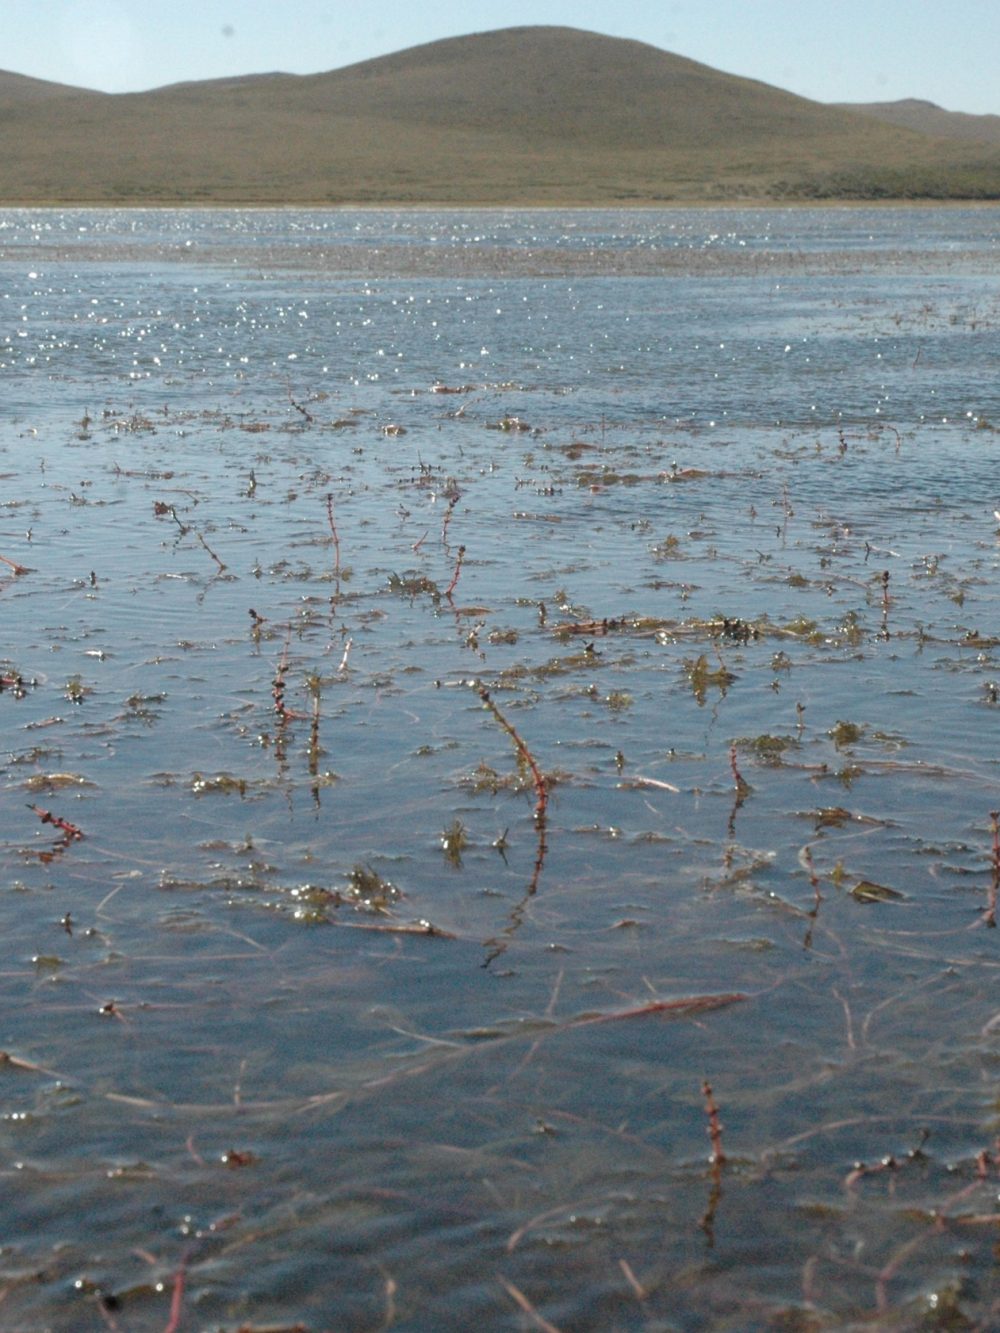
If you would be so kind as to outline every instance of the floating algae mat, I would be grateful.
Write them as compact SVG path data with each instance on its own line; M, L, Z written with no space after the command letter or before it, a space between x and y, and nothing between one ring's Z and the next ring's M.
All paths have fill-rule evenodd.
M0 217L3 282L0 571L3 881L0 1323L8 1329L259 1330L996 1328L997 1322L1000 791L999 227L993 210L784 212L5 211Z

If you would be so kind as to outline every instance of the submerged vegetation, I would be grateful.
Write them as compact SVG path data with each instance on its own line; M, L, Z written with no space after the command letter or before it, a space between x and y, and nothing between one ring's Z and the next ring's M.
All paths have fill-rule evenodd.
M998 281L956 269L950 231L912 274L894 259L781 285L768 262L747 282L525 278L318 279L311 266L261 269L245 239L242 264L162 262L135 273L115 259L45 268L34 240L8 272L27 334L0 347L17 418L3 428L4 786L2 1142L11 1179L0 1268L0 1323L14 1327L228 1330L455 1327L780 1329L993 1327L997 1316L996 920L1000 859L996 745L1000 546L982 482L1000 460L997 432L980 427L1000 340ZM109 249L152 221L79 215L64 226L109 227ZM848 249L870 215L821 220ZM663 409L663 363L692 397ZM938 221L972 246L980 216ZM274 224L290 249L307 221L292 212ZM343 226L405 228L418 223L353 215ZM556 223L504 217L516 239ZM222 214L211 223L232 243L246 219ZM420 220L454 238L469 219ZM586 223L605 238L621 221L601 214Z

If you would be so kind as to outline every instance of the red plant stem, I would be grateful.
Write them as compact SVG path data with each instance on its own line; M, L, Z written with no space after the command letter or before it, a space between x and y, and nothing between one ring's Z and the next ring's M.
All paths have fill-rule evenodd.
M546 829L544 821L536 816L537 842L536 854L531 878L521 898L509 914L507 924L497 937L483 942L490 949L481 966L487 968L506 951L523 922L528 904L537 893L547 851ZM584 1017L581 1022L600 1021L605 1017L610 1018L618 1015L604 1015L606 1016ZM500 844L506 840L506 829L501 839L495 845L500 850Z
M652 1014L664 1014L686 1016L720 1008L748 1000L749 996L744 993L732 993L695 995L669 1000L656 1000L636 1007L593 1015L586 1015L569 1021L569 1026L579 1026L642 1017Z
M302 415L306 421L311 423L315 420L311 413L295 399L292 393L290 381L287 384L287 391L289 400L294 409Z
M288 658L291 630L289 626L282 655L277 667L272 685L272 695L274 703L274 709L281 723L297 718L302 718L304 714L289 709L284 702L285 682L285 677L288 667Z
M705 1107L708 1120L707 1132L712 1145L711 1163L715 1166L720 1166L727 1160L722 1144L722 1125L711 1086L707 1080L703 1080L702 1091L705 1101Z
M814 929L823 899L821 892L819 879L814 864L810 847L806 844L800 855L800 859L807 871L814 894L814 901L812 909L807 913L810 923L803 940L803 948L810 949L812 945Z
M730 746L729 759L735 788L740 798L750 791L750 786L744 779L741 774L737 765L737 753L735 744Z
M458 547L457 555L457 559L452 579L446 591L445 596L450 599L455 588L459 580L466 549L464 545Z
M220 573L226 572L227 567L226 565L217 554L209 545L200 531L194 529L195 535L202 546L214 561L218 568Z
M506 719L492 699L486 687L480 687L478 692L481 699L497 721L510 737L523 761L527 764L532 774L537 798L534 814L535 819L540 823L544 822L548 799L545 779L526 744L511 723Z
M530 1319L531 1323L543 1333L561 1333L558 1328L542 1316L521 1290L511 1282L501 1276L499 1280L503 1287L526 1316Z
M992 850L992 870L990 891L988 905L984 918L985 924L991 927L996 927L996 920L998 900L998 890L1000 890L1000 811L991 811Z
M215 562L221 574L228 568L218 555L208 544L201 532L182 522L177 514L174 506L157 500L154 504L154 514L158 516L171 515L178 527L182 536L187 535L188 531L193 531L197 539L203 548Z
M27 803L29 808L39 817L42 823L49 823L63 832L71 839L82 839L84 835L81 829L75 825L32 803Z
M287 710L284 700L284 692L285 688L284 675L287 668L287 663L283 655L276 669L272 687L272 694L275 712L283 722L287 719Z
M22 575L30 572L29 568L22 565L4 556L0 555L0 560L11 568L15 575Z
M340 546L338 533L334 519L333 508L333 497L332 493L328 493L326 497L326 507L329 525L331 532L335 550L335 560L334 573L335 577L339 578L341 569L340 562Z
M948 1223L968 1222L974 1224L985 1224L995 1229L998 1218L996 1212L982 1216L964 1217L955 1213L956 1206L982 1187L989 1177L989 1164L997 1165L999 1154L990 1155L989 1150L983 1150L976 1156L976 1179L954 1192L933 1211L933 1219L927 1227L904 1243L876 1275L875 1295L877 1308L881 1314L889 1310L888 1285L898 1274L909 1257L932 1236L939 1235L945 1230Z
M169 1321L163 1333L177 1333L181 1322L186 1275L187 1255L182 1260L175 1275L173 1291L170 1308Z
M820 889L820 883L815 868L810 847L806 846L803 850L802 855L802 859L806 867L814 894L814 899L815 909L818 910L822 897Z
M309 757L309 773L314 777L318 776L318 765L320 752L319 741L320 707L320 700L318 692L313 697L312 718L308 753Z
M459 497L454 495L449 501L447 509L442 522L442 543L447 552L448 546L447 535L452 516Z

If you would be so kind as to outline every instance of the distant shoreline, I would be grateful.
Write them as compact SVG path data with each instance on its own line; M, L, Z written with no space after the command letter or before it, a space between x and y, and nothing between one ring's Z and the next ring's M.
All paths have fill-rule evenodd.
M810 210L967 209L1000 209L1000 198L918 197L879 198L781 199L749 196L741 198L686 198L673 200L583 201L576 199L554 202L512 198L504 201L422 201L404 200L354 201L304 200L299 201L175 199L128 200L61 199L0 201L0 210L41 209L168 211L172 209L197 210L293 211L298 210L341 212L359 211L452 212L540 211L621 212L670 211Z
M52 87L10 73L0 83L0 197L11 207L256 207L437 209L468 208L702 209L993 204L1000 202L1000 117L969 117L918 103L854 108L816 102L635 42L562 26L517 27L438 41L316 76L265 76L164 87L141 94L98 95Z

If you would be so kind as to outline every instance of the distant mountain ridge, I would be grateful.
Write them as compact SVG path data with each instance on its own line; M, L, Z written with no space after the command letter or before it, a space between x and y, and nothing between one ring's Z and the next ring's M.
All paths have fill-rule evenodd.
M930 101L910 98L889 102L860 104L842 103L833 104L840 108L880 119L884 122L932 136L987 143L1000 144L1000 115L977 115L946 110Z
M636 42L560 27L520 27L435 42L317 75L262 74L170 85L147 92L111 95L0 73L0 202L631 203L697 199L955 197L1000 198L1000 145L899 124L868 108L824 105Z
M96 93L91 94L88 90L39 79L0 69L0 105L7 102L47 100L45 99L79 95L108 96Z

